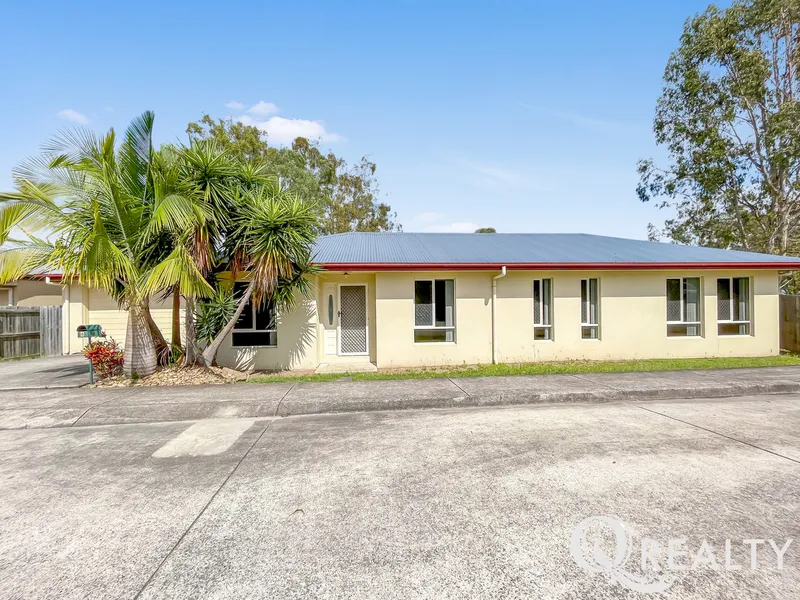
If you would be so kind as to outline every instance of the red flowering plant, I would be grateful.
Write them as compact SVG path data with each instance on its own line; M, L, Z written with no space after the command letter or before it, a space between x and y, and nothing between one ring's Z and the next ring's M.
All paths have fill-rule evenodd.
M91 361L94 370L100 378L110 377L121 373L123 365L123 352L115 340L111 338L106 341L96 341L86 346L83 350L83 355Z

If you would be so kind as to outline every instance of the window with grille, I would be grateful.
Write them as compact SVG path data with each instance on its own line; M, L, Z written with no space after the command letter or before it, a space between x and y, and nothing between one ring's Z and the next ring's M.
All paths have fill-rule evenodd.
M666 280L667 312L667 335L671 337L689 337L700 336L701 326L701 301L700 278L696 277L689 277L685 278L671 278Z
M597 278L581 279L581 335L582 339L599 339L599 281Z
M534 340L552 340L553 336L552 293L552 279L538 279L533 281L534 317Z
M717 278L718 335L751 335L751 313L750 280L747 276L737 278Z
M232 345L236 347L259 346L277 346L277 331L275 307L273 301L268 301L259 306L254 306L251 299L245 306L233 329L232 336ZM244 282L236 282L234 286L234 297L239 300L246 290L248 283Z
M434 342L455 342L455 324L454 279L438 279L436 280L423 280L415 281L415 308L414 341L423 343Z

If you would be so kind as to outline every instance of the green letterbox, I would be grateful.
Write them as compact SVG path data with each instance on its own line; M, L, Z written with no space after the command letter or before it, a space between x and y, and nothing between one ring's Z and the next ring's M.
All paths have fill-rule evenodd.
M77 328L77 333L79 338L102 337L102 329L101 325L97 324L89 324L87 325L79 325Z

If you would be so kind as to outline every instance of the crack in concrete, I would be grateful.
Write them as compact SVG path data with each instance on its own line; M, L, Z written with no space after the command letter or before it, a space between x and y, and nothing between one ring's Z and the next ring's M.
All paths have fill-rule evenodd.
M636 404L631 405L646 411L681 423L707 432L724 438L750 447L763 452L788 460L800 465L800 460L789 457L768 449L723 433L704 427L658 411Z
M269 429L274 421L270 420L266 424L263 429L246 451L210 498L160 562L156 568L134 597L133 600L137 600L152 581L183 540L198 521L238 469L244 460Z
M454 381L450 378L448 378L448 382L449 381L462 392L468 397L471 397L471 395Z
M129 397L135 395L136 390L131 390L121 394L115 398L112 397L105 400L97 403L90 406L71 424L67 427L72 427L76 426L79 421L91 410L95 408L103 405L113 400L118 400Z
M280 399L277 405L275 410L274 417L278 417L279 415L279 410L284 400L295 387L298 384L294 383L293 383L289 389L286 392Z

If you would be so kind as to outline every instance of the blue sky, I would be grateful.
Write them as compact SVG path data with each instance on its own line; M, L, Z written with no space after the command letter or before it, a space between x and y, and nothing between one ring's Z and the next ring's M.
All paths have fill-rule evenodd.
M242 117L266 129L275 143L296 133L322 137L322 145L353 162L366 153L377 165L382 197L391 204L406 231L462 231L490 225L503 232L586 232L645 239L647 222L661 222L666 214L636 199L636 160L664 154L654 146L651 123L666 60L678 42L684 19L704 9L708 3L677 0L666 2L447 2L431 1L303 2L163 2L128 3L10 3L0 26L0 107L0 187L11 187L11 168L62 127L82 123L97 130L124 129L130 119L148 108L156 113L157 141L184 140L186 123L203 115Z

